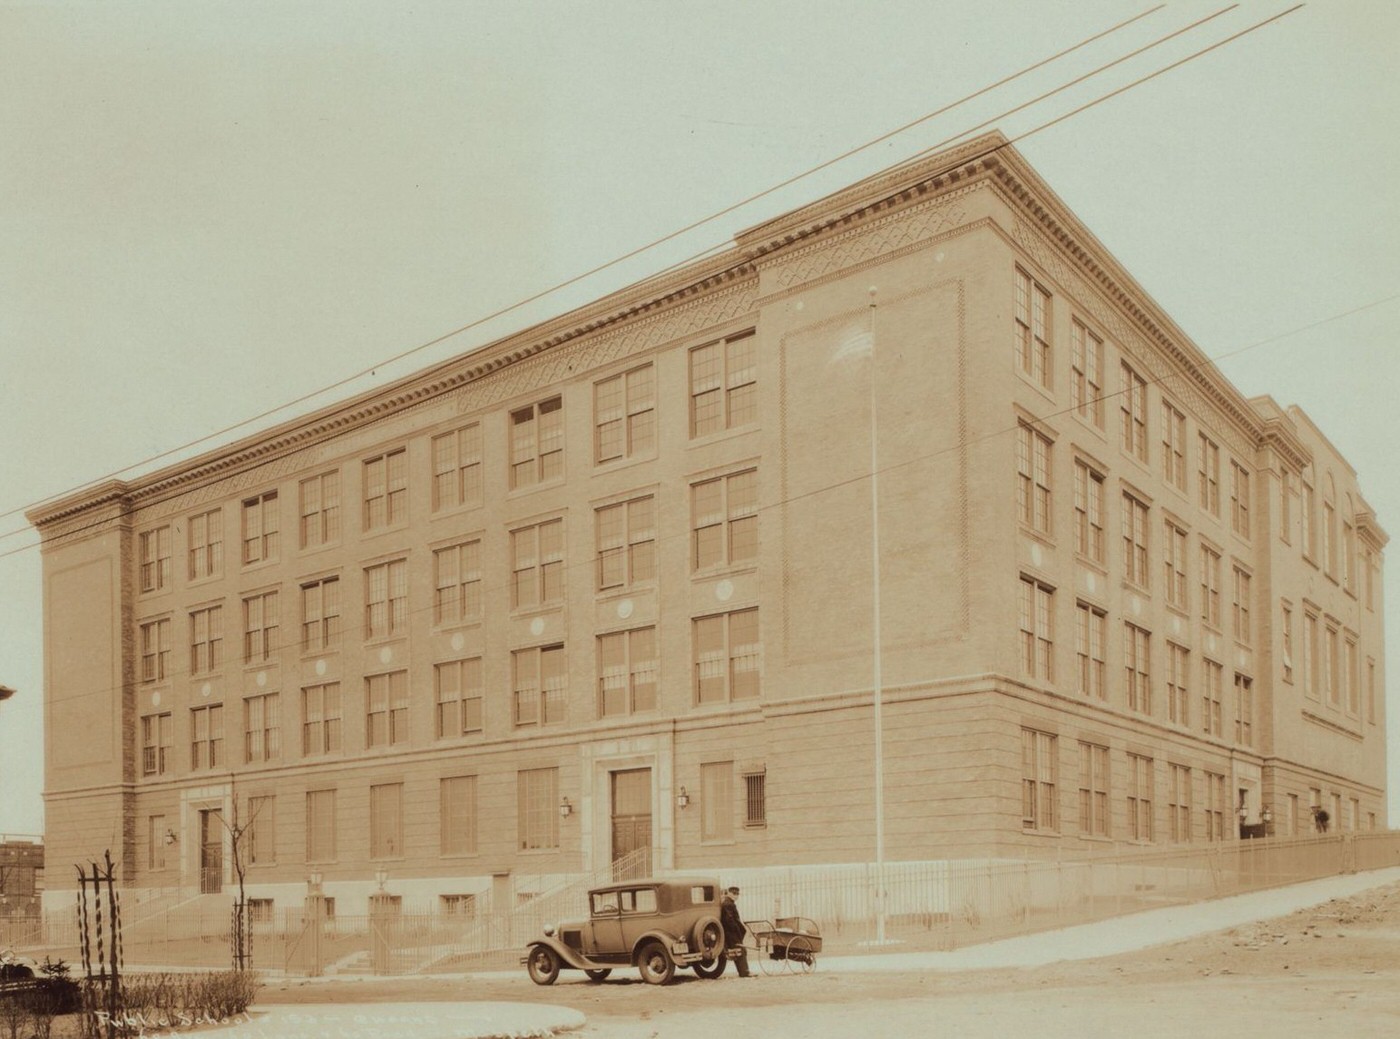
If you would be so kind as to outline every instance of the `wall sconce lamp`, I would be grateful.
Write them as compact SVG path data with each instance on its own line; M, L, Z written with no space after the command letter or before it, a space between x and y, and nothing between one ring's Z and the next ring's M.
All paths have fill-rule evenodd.
M168 828L163 838L165 845L170 846L178 842L178 836L173 830Z
M374 877L380 893L384 892L388 877L388 869L381 867L375 870Z
M687 808L690 802L690 798L685 787L686 786L682 786L679 791L676 801L677 808L683 810Z
M1271 810L1267 805L1262 809L1261 816L1262 821L1266 826L1272 822L1272 814Z
M308 873L308 877L307 881L310 892L314 894L319 894L322 888L323 874L320 870L313 870Z
M559 808L560 816L566 818L571 815L573 811L573 807L567 796L562 798Z
M1238 809L1238 814L1239 818L1242 823L1247 819L1248 813L1247 805L1241 804Z

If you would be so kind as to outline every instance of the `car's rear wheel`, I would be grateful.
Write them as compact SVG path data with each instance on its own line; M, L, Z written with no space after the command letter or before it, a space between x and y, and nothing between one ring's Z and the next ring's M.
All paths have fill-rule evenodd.
M712 960L695 962L692 967L697 976L706 979L714 979L719 977L723 974L727 961L727 956L723 950Z
M585 970L585 973L589 980L596 982L600 982L604 980L611 974L611 968L604 968L602 969L593 969Z
M638 954L637 965L642 978L647 984L664 985L670 982L674 975L675 965L668 952L660 942L652 941L644 945Z
M527 971L532 981L539 985L545 986L553 984L557 978L560 970L560 962L558 956L546 945L535 945L531 949L527 959Z

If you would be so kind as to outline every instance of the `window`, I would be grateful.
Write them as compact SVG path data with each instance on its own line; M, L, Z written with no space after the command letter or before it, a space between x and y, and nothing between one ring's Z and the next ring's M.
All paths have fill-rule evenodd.
M1375 604L1375 597L1374 593L1376 572L1375 557L1370 547L1364 549L1363 556L1364 599L1367 610L1374 612Z
M363 461L363 530L372 531L397 524L406 520L408 504L407 489L407 459L406 448L400 448Z
M1323 649L1322 676L1327 702L1334 707L1340 706L1341 698L1341 684L1339 678L1339 641L1338 630L1329 622L1326 627Z
M760 694L761 648L758 609L753 608L729 613L697 618L693 622L692 640L695 678L694 692L696 704L722 703L727 701L757 698Z
M1376 665L1374 659L1368 657L1366 668L1366 710L1368 724L1376 725Z
M1203 683L1202 716L1203 730L1208 736L1223 737L1222 698L1223 680L1223 668L1221 664L1208 660L1203 660Z
M444 894L439 896L439 909L441 914L450 917L457 917L471 919L475 917L476 913L475 894Z
M1221 555L1213 549L1203 544L1201 548L1201 616L1204 623L1212 627L1219 628L1221 623L1220 606Z
M1169 815L1171 838L1172 842L1189 842L1191 838L1191 768L1182 765L1170 764Z
M222 572L222 511L217 509L190 517L188 528L188 559L190 580L197 580L217 575Z
M1230 503L1231 509L1231 526L1235 533L1246 539L1250 538L1250 473L1237 462L1232 460L1231 465Z
M728 841L733 839L734 833L733 775L734 771L732 761L705 763L701 764L701 840L706 841Z
M142 767L143 775L163 775L169 773L169 758L172 745L172 714L167 712L155 715L146 715L141 718L142 746Z
M340 643L341 612L340 603L340 582L337 575L302 584L302 645L304 650L310 652L323 651L336 648Z
M166 869L165 837L167 828L164 815L153 815L148 817L148 868L153 871Z
M1254 710L1252 684L1252 679L1237 672L1234 679L1236 708L1235 729L1235 742L1244 746L1253 746L1253 724Z
M271 591L247 597L243 601L244 627L243 655L246 664L270 660L276 648L279 616L277 591Z
M437 664L434 667L436 714L436 737L440 739L481 732L483 728L483 695L482 662L479 657Z
M302 693L302 752L304 756L313 756L340 752L342 748L342 701L340 683L334 682L303 688Z
M1293 613L1291 608L1287 605L1282 605L1281 631L1282 641L1282 678L1284 682L1292 683L1294 671Z
M1079 789L1079 824L1081 833L1088 836L1106 837L1109 833L1109 752L1108 747L1081 741L1079 745L1080 778Z
M512 570L513 574L511 607L515 610L562 603L564 595L564 528L562 519L554 519L535 525L511 531Z
M1077 637L1076 641L1078 672L1078 692L1082 695L1094 697L1103 700L1106 696L1106 670L1105 647L1107 639L1107 620L1105 611L1080 601L1077 605Z
M367 676L365 680L366 694L366 746L369 748L407 743L409 735L409 708L407 671L402 670L383 674Z
M598 717L615 717L655 709L657 701L658 652L655 626L598 636Z
M332 862L336 856L336 790L309 790L306 795L306 862Z
M766 826L766 772L752 772L744 774L745 792L745 811L744 824L746 828L762 828Z
M171 542L171 528L167 525L150 531L142 532L139 538L141 563L140 567L141 591L146 592L162 590L170 586L172 571Z
M1321 691L1321 663L1318 620L1317 615L1305 612L1303 648L1304 657L1303 666L1304 690L1306 696L1312 699L1320 699Z
M1206 800L1204 808L1205 832L1207 841L1223 841L1225 837L1224 823L1226 802L1225 787L1225 775L1206 772Z
M1053 590L1036 580L1022 576L1020 583L1020 631L1022 670L1027 676L1049 682L1054 681L1053 660Z
M1164 475L1167 482L1183 491L1187 490L1186 461L1186 422L1185 415L1173 405L1164 399L1162 403L1162 417L1163 459Z
M1105 561L1104 517L1105 509L1105 477L1082 460L1076 459L1074 501L1076 532L1076 550L1080 555L1100 564Z
M1167 643L1168 661L1167 689L1169 721L1182 726L1189 726L1189 650L1173 643Z
M617 590L656 580L656 538L655 500L651 495L599 508L595 513L597 564L597 590L601 592Z
M518 822L519 844L521 850L536 850L559 848L558 771L555 767L520 771L518 775Z
M279 519L277 491L270 491L259 496L244 500L242 504L242 539L243 547L242 560L245 565L276 559L278 552Z
M1251 575L1236 565L1233 570L1233 594L1232 605L1234 637L1242 643L1248 644L1251 639L1250 609Z
M1335 579L1337 574L1337 540L1335 494L1333 478L1329 472L1325 477L1323 485L1322 560L1323 568L1326 575Z
M654 365L648 364L600 381L594 384L595 463L600 464L621 459L650 454L656 447L655 387Z
M1199 433L1198 438L1198 497L1200 506L1214 516L1220 516L1219 484L1220 476L1219 446L1204 433Z
M1125 623L1124 639L1125 681L1127 705L1129 709L1150 715L1152 711L1150 673L1150 633L1130 623Z
M1121 392L1120 403L1122 419L1122 447L1125 452L1143 462L1148 461L1147 432L1147 390L1145 381L1127 362L1121 364Z
M1165 524L1165 552L1164 565L1166 600L1168 604L1184 611L1188 608L1187 597L1187 532L1169 520Z
M334 543L339 540L341 527L340 513L341 503L340 476L339 470L332 471L303 480L299 488L300 540L301 547L308 548Z
M751 469L691 485L692 568L699 571L754 562L757 556L758 539L757 472Z
M1101 429L1104 425L1103 381L1103 341L1076 318L1071 325L1072 345L1072 406L1079 415Z
M468 855L477 853L477 777L473 775L442 778L440 782L440 851L442 855Z
M563 455L564 439L562 398L557 396L510 413L510 458L509 485L512 490L534 485L563 476Z
M1303 468L1302 477L1302 504L1300 512L1301 539L1303 556L1311 561L1316 560L1316 505L1311 466Z
M1054 735L1023 727L1022 739L1023 828L1029 830L1054 831L1058 829L1057 812L1057 739Z
M276 693L247 697L244 701L245 761L251 763L276 760L280 755L280 696Z
M1128 752L1128 781L1127 814L1130 837L1135 840L1149 842L1154 840L1153 825L1154 762L1152 758Z
M1124 551L1125 580L1146 589L1149 585L1148 556L1148 506L1129 493L1125 493L1122 502L1122 523Z
M222 605L214 605L190 612L191 633L190 676L204 675L221 667L223 634Z
M366 604L365 639L383 638L403 634L407 629L407 561L400 559L371 566L365 569Z
M434 436L431 443L433 464L432 511L437 512L447 509L480 504L483 500L482 441L479 424L472 424L463 428Z
M481 619L483 610L482 589L481 540L472 540L433 551L435 585L433 613L434 624L439 626L454 624Z
M1358 649L1356 641L1349 635L1345 639L1344 644L1345 660L1344 664L1346 709L1349 714L1358 718L1360 714L1360 683Z
M1294 836L1304 832L1300 825L1299 808L1299 795L1289 793L1287 797L1286 813L1283 820L1283 831L1286 836Z
M165 680L169 675L169 650L171 621L167 618L144 623L140 626L142 653L142 682L153 682Z
M397 858L403 856L403 783L390 783L370 786L369 837L371 859Z
M224 735L223 708L221 704L212 704L191 709L191 769L215 769L223 764L223 741Z
M1343 588L1354 596L1357 590L1357 572L1356 545L1354 528L1351 518L1350 499L1349 495L1342 523L1342 578Z
M263 865L275 863L275 795L248 797L247 806L248 861L250 865Z
M517 727L556 724L565 721L567 713L567 673L565 667L564 648L562 644L518 650L512 653L513 675L513 722Z
M1051 346L1051 294L1022 269L1017 267L1015 273L1015 346L1018 366L1022 373L1048 389L1051 384L1052 369Z
M1024 422L1019 425L1017 458L1018 472L1018 504L1021 523L1045 535L1051 533L1050 440Z
M1292 544L1292 501L1294 494L1293 483L1294 477L1290 470L1281 467L1279 484L1280 492L1279 528L1280 539L1284 544Z
M751 329L722 340L692 349L689 355L691 437L699 437L755 422L758 416L756 339Z

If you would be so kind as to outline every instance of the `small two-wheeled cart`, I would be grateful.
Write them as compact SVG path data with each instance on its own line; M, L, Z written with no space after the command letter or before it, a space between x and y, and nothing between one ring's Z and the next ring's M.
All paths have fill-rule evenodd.
M801 917L784 917L774 921L748 921L747 926L756 943L758 964L764 974L787 973L809 973L814 970L816 958L822 947L822 938L817 924L812 919Z

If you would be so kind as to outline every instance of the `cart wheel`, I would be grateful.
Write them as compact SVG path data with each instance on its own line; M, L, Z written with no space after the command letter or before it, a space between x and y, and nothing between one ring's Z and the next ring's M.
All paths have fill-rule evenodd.
M815 950L812 942L807 938L800 936L795 936L789 940L787 947L786 964L787 969L794 973L809 973L813 971L815 964Z
M585 973L589 980L595 982L601 982L607 978L611 972L611 968L605 968L601 969L593 969L585 970Z
M758 962L761 972L765 975L772 975L778 973L785 968L781 957L781 950L775 947L771 940L760 938L754 957Z
M542 945L536 945L531 948L527 961L527 970L532 981L539 985L545 986L553 984L557 978L560 970L560 962L558 957L549 947Z

